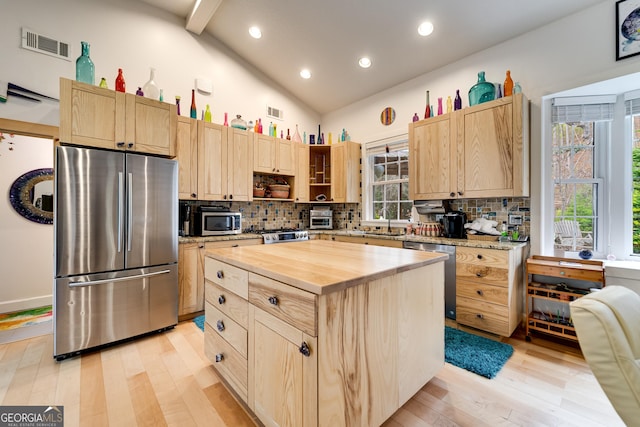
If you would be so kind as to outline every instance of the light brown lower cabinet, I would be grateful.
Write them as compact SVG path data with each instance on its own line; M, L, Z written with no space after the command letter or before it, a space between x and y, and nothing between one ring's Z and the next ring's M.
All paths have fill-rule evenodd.
M524 293L524 274L523 267L527 252L527 246L514 247L510 250L464 247L459 245L456 249L456 322L502 336L510 336L523 319Z
M265 426L379 426L425 385L444 366L444 266L441 262L406 271L326 294L317 295L262 275L238 268L207 256L205 260L206 304L205 353L227 386ZM243 354L242 332L229 328L231 320L242 329L246 323L247 355Z
M178 257L178 271L179 293L178 310L179 320L187 319L201 313L204 309L204 297L205 293L204 276L204 255L207 249L223 247L227 247L262 244L262 238L257 238L253 239L246 239L208 242L183 243L179 244Z

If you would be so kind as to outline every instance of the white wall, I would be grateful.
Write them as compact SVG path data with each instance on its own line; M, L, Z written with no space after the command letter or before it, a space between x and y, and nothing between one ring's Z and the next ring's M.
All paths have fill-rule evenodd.
M26 1L0 0L3 22L0 26L0 53L3 65L0 79L55 97L59 95L59 77L75 79L75 60L80 53L80 41L90 42L90 55L96 68L96 85L104 75L110 88L114 88L118 67L123 69L128 92L133 93L148 80L150 67L156 68L155 81L163 89L165 102L174 102L175 95L181 96L181 111L183 116L188 116L194 82L197 77L209 79L213 84L213 94L207 95L197 93L196 102L199 117L206 104L210 104L214 123L224 123L224 112L229 112L229 121L240 113L247 122L261 117L268 127L265 108L269 104L285 111L284 121L278 123L278 130L291 128L292 134L297 122L300 126L300 132L316 130L320 116L208 35L193 35L184 29L184 20L139 1L115 0L32 0ZM59 111L56 103L45 102L40 105L10 97L6 104L0 104L0 117L55 125L59 124ZM69 43L71 47L71 62L19 48L22 27Z
M24 218L14 210L9 200L9 191L14 181L25 173L35 169L53 167L53 142L49 139L26 137L17 135L13 138L6 134L5 139L0 145L0 309L0 313L48 305L52 303L53 267L53 225L36 223ZM12 141L14 150L10 151L8 141Z
M432 104L436 105L438 97L454 96L457 88L463 97L463 107L468 105L467 93L470 87L477 82L477 71L485 71L487 80L502 83L507 69L511 70L512 80L520 82L524 93L531 102L531 180L532 254L539 254L540 232L540 179L542 171L540 159L541 131L541 97L552 93L636 72L640 65L640 55L616 62L615 57L615 2L605 1L583 11L434 71L421 76L344 108L322 116L323 129L332 130L347 126L353 141L365 142L407 133L407 125L416 111L422 118L425 106L425 91L429 90ZM382 109L389 106L395 108L397 115L396 121L390 126L383 126L379 119ZM429 55L428 51L415 53Z

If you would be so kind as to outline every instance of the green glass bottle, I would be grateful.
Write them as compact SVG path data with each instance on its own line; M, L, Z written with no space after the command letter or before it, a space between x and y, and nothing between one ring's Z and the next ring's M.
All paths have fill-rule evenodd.
M76 80L80 82L87 83L93 85L95 84L95 68L89 54L90 46L88 42L82 41L81 46L82 54L76 59Z

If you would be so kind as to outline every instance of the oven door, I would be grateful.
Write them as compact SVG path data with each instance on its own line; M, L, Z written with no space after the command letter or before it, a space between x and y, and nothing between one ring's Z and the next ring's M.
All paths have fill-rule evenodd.
M332 218L330 217L310 217L310 229L332 229Z

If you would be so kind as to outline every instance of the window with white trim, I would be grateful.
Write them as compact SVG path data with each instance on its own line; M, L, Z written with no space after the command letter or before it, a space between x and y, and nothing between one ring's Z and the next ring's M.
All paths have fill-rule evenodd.
M378 221L385 225L390 219L397 226L399 222L407 222L411 213L413 202L409 199L408 158L408 139L404 136L394 140L376 141L366 145L365 154L365 160L363 164L363 221L373 225Z
M575 252L587 249L594 251L602 251L604 239L604 184L607 173L606 166L607 151L610 145L610 123L613 118L615 98L583 97L554 98L552 110L552 159L554 251L561 255L565 252Z

